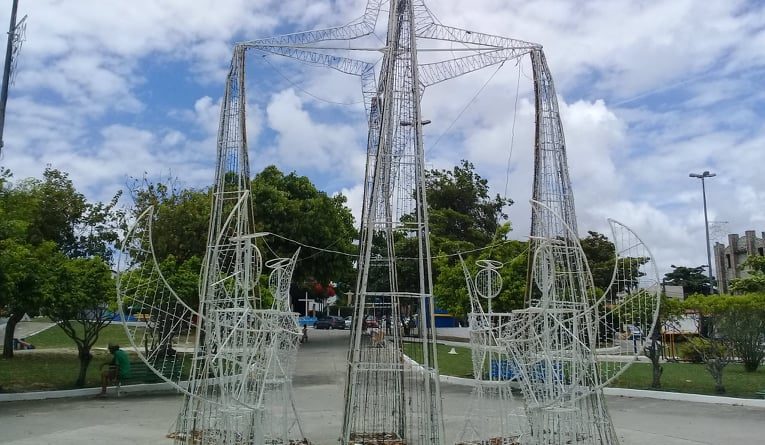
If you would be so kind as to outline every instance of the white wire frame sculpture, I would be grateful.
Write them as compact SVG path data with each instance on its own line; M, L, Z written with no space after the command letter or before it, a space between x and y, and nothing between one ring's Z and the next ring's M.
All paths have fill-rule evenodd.
M556 189L548 179L535 181L535 194L547 202L555 202L558 195L569 192L564 145L554 89L541 46L524 41L446 26L439 23L422 0L370 0L362 17L348 25L245 42L240 45L243 49L283 56L314 65L322 65L360 78L369 127L358 275L356 290L356 315L352 333L341 443L408 443L439 444L444 442L433 313L432 276L422 140L420 101L427 87L487 67L530 55L534 72L538 115L535 178L565 177L564 183ZM353 50L367 51L371 48L354 48L349 41L373 34L382 5L388 3L388 16L386 47L370 49L384 53L378 81L373 63L347 57ZM427 41L445 47L456 42L463 46L458 52L464 56L431 62L420 62L417 57L428 50L437 55L444 48L420 49L419 41ZM383 315L391 328L385 342L371 339L367 321ZM407 258L393 250L395 236L410 240L415 256ZM407 342L419 345L406 351L421 365L408 370L404 363L404 347ZM568 221L574 221L572 206L560 209ZM403 273L407 271L417 271L409 282ZM419 319L418 328L408 329L413 319Z
M507 335L501 340L509 350L519 375L519 382L524 395L530 431L526 444L619 444L608 412L602 390L604 384L595 355L598 324L597 299L587 261L575 232L550 208L532 200L532 207L543 220L550 221L557 219L557 226L568 230L563 236L536 239L531 258L532 272L531 281L534 291L528 308L516 311L505 329Z
M597 303L597 309L599 316L596 354L604 384L608 384L617 378L635 361L645 353L644 348L647 340L653 339L660 308L661 296L661 287L656 262L649 248L633 230L616 220L609 219L615 251L613 276L610 284Z
M185 397L174 429L169 436L178 444L259 445L307 443L300 425L292 396L292 378L300 332L296 314L290 311L288 291L299 249L292 258L274 259L266 264L273 269L268 280L273 301L270 307L264 307L258 280L263 268L262 256L256 245L257 233L252 232L248 151L246 143L244 81L244 49L235 47L222 106L212 207L206 252L200 277L199 311L194 311L182 302L163 277L154 256L151 234L152 208L140 216L123 246L118 293L120 307L130 307L128 315L145 313L161 315L158 323L147 322L148 329L125 324L128 337L141 358L156 372L182 390ZM193 345L193 354L184 357L178 375L167 376L157 362L158 358L169 355L140 350L140 345L147 343L147 338L159 338L162 346L178 332L186 333L185 342ZM180 384L181 375L189 380L187 384Z
M469 334L474 381L470 403L465 419L465 424L456 441L456 445L512 445L521 444L527 429L528 422L525 417L523 399L513 394L513 385L517 383L518 374L511 355L500 340L508 335L505 331L511 320L513 313L484 311L481 299L486 300L487 305L501 292L502 280L499 270L504 265L500 262L491 260L480 260L476 262L479 268L474 279L460 256L471 305L471 311L468 315L469 321Z
M421 97L428 86L530 54L533 68L537 117L535 148L534 198L552 211L532 210L532 244L541 243L544 251L550 251L549 241L576 231L573 197L566 162L565 143L552 79L541 46L528 42L440 25L421 0L370 0L362 17L349 25L244 42L236 45L221 115L218 163L209 244L219 249L206 258L201 288L203 313L219 313L221 326L235 326L223 315L232 296L237 309L258 307L258 297L240 265L252 261L250 254L236 255L232 295L219 279L226 270L226 239L247 247L244 235L249 233L250 205L241 199L250 187L244 121L244 61L247 50L278 55L360 76L369 129L355 317L350 353L341 443L401 443L442 444L444 440L433 313L432 276L422 140ZM383 3L389 3L388 35L384 55L378 82L373 63L337 55L355 50L346 41L373 34ZM418 63L419 40L464 45L464 56L430 63ZM395 253L392 242L397 235L410 240L418 256L408 259ZM371 330L372 323L381 313L387 321L387 337ZM408 351L422 366L407 367L404 360L405 343L415 344ZM401 271L416 269L414 283L407 283ZM221 414L237 424L243 413ZM329 41L344 41L336 47L329 46ZM222 340L226 331L215 334ZM233 317L245 317L246 310ZM202 326L209 321L200 316Z

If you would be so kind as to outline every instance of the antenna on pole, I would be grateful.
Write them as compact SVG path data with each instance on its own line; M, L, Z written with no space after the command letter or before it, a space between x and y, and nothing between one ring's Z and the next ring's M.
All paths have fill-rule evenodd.
M9 85L12 82L11 75L15 70L17 59L24 37L26 26L26 14L17 24L16 20L18 5L18 0L13 0L8 37L2 84L2 89L0 93L0 154L2 154L2 149L4 145L3 137Z

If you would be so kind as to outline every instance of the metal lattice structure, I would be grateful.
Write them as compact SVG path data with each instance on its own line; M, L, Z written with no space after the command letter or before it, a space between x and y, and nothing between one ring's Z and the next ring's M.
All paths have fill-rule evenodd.
M598 359L600 372L605 385L625 371L628 366L643 354L646 340L653 339L660 306L661 285L659 280L657 266L651 252L641 239L628 227L614 219L609 219L615 251L614 271L610 285L597 303L599 317L596 355Z
M577 391L599 387L592 344L587 343L575 351L566 348L593 339L599 317L591 312L596 304L587 270L577 253L575 212L566 158L566 149L554 86L541 46L523 41L446 26L435 19L422 0L370 0L362 17L348 25L245 42L240 46L263 53L279 55L314 65L321 65L360 77L369 128L355 316L351 342L341 443L444 444L435 342L429 238L420 101L427 87L477 70L529 55L533 64L536 116L534 200L542 204L532 210L532 250L560 275L568 277L571 282L552 293L553 300L565 307L550 310L574 311L569 320L561 314L555 315L562 327L575 320L582 329L563 345L552 345L552 338L536 344L540 337L532 331L537 316L524 315L512 322L531 336L515 355L521 362L530 360L521 349L545 355L547 346L562 354L579 354L577 367L590 369ZM550 417L562 425L572 422L588 423L581 427L563 426L563 430L603 429L606 442L613 436L605 406L597 395L584 397L577 393L577 400L597 398L597 402L566 407L577 410L577 415ZM356 48L349 42L373 34L383 5L388 4L387 37L383 48ZM537 302L550 300L549 288L534 286L530 278L529 313L539 310ZM374 63L346 56L356 50L383 52L378 76ZM547 420L532 416L531 443L544 443L540 427ZM394 250L394 239L405 239L408 256ZM454 57L442 61L422 58L445 53L446 47ZM538 382L528 393L550 391ZM405 360L404 351L418 363L410 367ZM386 327L376 327L382 317ZM568 249L558 249L561 240ZM522 337L502 337L522 341ZM542 306L545 319L548 307ZM563 280L553 281L563 286Z
M534 52L541 54L541 47L531 43L440 25L422 1L394 0L370 0L362 17L348 25L245 42L241 47L263 53L283 56L314 65L322 65L360 78L369 127L366 174L354 323L352 331L341 444L440 444L444 441L435 339L427 203L425 195L424 160L420 101L426 87ZM347 57L348 52L370 50L352 46L348 41L371 35L375 30L381 8L387 3L388 12L386 47L371 49L384 53L378 75L372 62ZM465 46L463 56L445 60L419 62L419 55L432 50L435 55L448 42L458 42ZM411 255L402 255L393 249L396 237L406 239ZM423 48L421 42L432 42L436 47ZM406 356L411 357L417 365L407 364Z
M196 332L196 347L189 386L174 436L177 444L287 443L291 423L275 413L287 413L298 327L283 298L295 259L278 261L270 282L276 306L263 310L257 283L262 261L251 231L249 175L244 106L245 54L279 55L306 64L323 66L359 77L369 126L357 285L340 444L432 445L445 444L435 338L434 300L425 179L421 100L428 86L529 55L534 77L536 124L528 309L511 314L496 314L477 303L471 314L475 375L483 377L485 363L510 363L525 395L526 424L499 415L467 424L471 432L462 438L469 443L587 444L618 444L600 388L624 369L623 360L613 365L600 365L597 358L615 352L620 323L638 313L648 318L653 302L630 275L615 273L614 285L601 297L595 296L591 277L577 238L576 219L566 157L566 147L552 78L541 45L442 25L421 0L369 0L363 15L348 25L243 42L235 46L221 113L216 177L207 253L201 278L199 315L184 307L165 310L175 331ZM476 383L476 413L492 403L509 404L513 398L506 381L489 375ZM491 271L470 279L471 297L492 296L498 283ZM350 43L373 35L383 10L388 10L384 47L356 46ZM175 298L157 270L149 275L160 300L146 302L154 310ZM617 265L646 266L628 242ZM356 51L383 55L381 63L349 57ZM134 291L148 296L152 284L135 284ZM452 54L452 58L436 60L441 54Z
M543 221L556 221L556 226L568 230L551 238L537 238L531 259L534 294L527 309L516 311L512 320L506 327L507 335L502 339L513 357L525 399L530 431L529 444L619 444L610 419L602 391L603 383L595 356L598 320L596 298L587 262L576 235L553 210L537 202L532 202L533 210Z
M153 252L151 232L152 208L148 209L138 219L123 247L118 291L120 306L128 308L122 319L137 315L147 319L145 324L126 325L127 334L140 356L156 373L182 390L185 396L174 430L170 434L176 444L255 445L272 445L306 443L298 420L292 395L292 379L300 333L296 313L290 312L288 292L299 250L292 258L277 258L266 263L271 270L269 288L273 301L270 307L264 307L263 292L257 284L263 268L261 253L256 245L257 233L252 233L249 163L246 138L244 82L245 50L237 45L234 52L222 106L217 155L216 175L206 253L200 278L198 313L183 303L164 279ZM172 340L183 334L188 355L172 348ZM174 365L168 375L167 362ZM150 342L158 347L148 348Z
M505 331L513 317L513 313L494 312L489 309L484 311L482 300L486 300L486 305L491 308L491 301L501 292L502 280L499 270L504 265L498 261L480 260L476 262L480 269L473 278L460 256L464 272L472 310L469 315L470 342L474 381L470 404L463 429L458 438L457 445L512 445L521 444L528 431L523 399L513 394L513 384L517 383L518 373L508 350L501 341L509 334Z

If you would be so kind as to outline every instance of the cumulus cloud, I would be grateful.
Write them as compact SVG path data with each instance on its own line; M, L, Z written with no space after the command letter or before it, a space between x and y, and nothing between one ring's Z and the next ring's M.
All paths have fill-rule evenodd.
M429 8L446 24L543 43L557 87L581 229L607 231L605 217L612 216L635 229L652 246L662 265L705 263L703 215L698 181L687 178L690 171L713 170L719 175L707 183L711 220L727 222L728 231L763 230L765 177L758 173L765 136L765 93L758 87L765 64L765 5L752 1L707 2L702 9L692 0L638 2L595 0L581 2L486 0L466 6L462 0L430 1ZM208 185L212 178L221 96L234 41L346 23L362 14L365 0L165 1L138 0L64 2L55 0L23 2L21 14L29 14L27 36L8 108L2 163L14 169L17 177L39 176L46 163L67 171L93 198L106 199L111 190L123 186L125 176L170 171L188 185ZM361 203L366 134L363 112L357 103L360 98L359 80L315 67L307 68L269 55L268 61L254 57L248 67L248 135L254 170L271 163L309 176L321 189L346 193L357 218ZM429 168L450 168L464 158L472 161L497 194L507 194L517 202L510 210L516 237L523 238L528 228L533 159L533 108L530 63L523 61L474 73L427 90L422 114L433 123L425 128L426 163ZM368 47L383 46L384 23L379 24L377 34L363 43ZM0 23L8 21L8 11L2 10ZM370 60L379 60L379 53L370 52Z
M345 171L364 172L365 157L364 152L359 150L359 130L348 125L339 124L333 125L315 121L293 89L287 89L274 95L266 108L268 125L276 134L275 146L269 150L269 154L287 168L298 168L315 171L319 175L336 170L340 166Z

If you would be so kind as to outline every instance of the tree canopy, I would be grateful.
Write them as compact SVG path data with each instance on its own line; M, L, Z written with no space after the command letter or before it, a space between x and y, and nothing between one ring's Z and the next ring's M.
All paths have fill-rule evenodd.
M274 166L269 166L255 176L251 185L255 231L273 233L260 241L260 248L266 259L274 256L291 257L300 245L313 246L346 253L346 255L303 248L293 275L293 284L312 292L317 282L325 286L330 281L349 283L353 276L353 255L358 248L352 243L357 236L350 210L346 207L346 198L342 195L330 196L316 188L308 178L295 173L285 174ZM153 226L153 241L156 256L165 277L184 301L194 308L198 301L197 281L202 259L205 254L209 224L211 201L210 189L183 189L173 181L154 183L144 180L133 192L135 206L132 213L135 218L151 205L155 208Z
M748 276L741 278L733 279L730 286L732 292L737 293L765 292L765 257L761 256L749 256L742 265L747 270Z
M588 236L580 240L581 246L586 256L593 279L594 285L599 295L602 294L609 286L613 277L614 267L616 259L616 254L614 244L605 235L592 231L588 231Z
M298 247L295 242L350 254L357 253L357 247L353 242L358 236L350 209L346 206L347 198L341 194L330 196L316 188L309 178L292 173L286 175L274 166L269 166L255 176L252 182L253 205L257 230L270 232L279 236L267 238L267 250L272 251L280 256L290 257ZM354 276L352 256L308 249L304 249L293 276L293 282L299 285L304 284L312 287L315 282L326 284L331 280L347 283L352 281Z
M90 286L90 292L94 292L95 279L101 280L83 269L71 270L76 260L101 262L106 269L118 237L118 229L123 213L116 208L120 193L116 194L109 203L89 202L75 187L68 174L49 167L44 170L42 179L25 179L14 183L9 170L0 168L0 309L10 317L5 332L3 355L13 357L13 339L16 325L25 313L36 315L41 309L52 310L65 295L59 293L63 287L72 286L83 289ZM92 310L95 298L101 306L108 303L111 294L104 292L91 293L88 300L69 301L58 307L74 312ZM111 272L106 276L111 283Z
M686 295L697 294L695 293L707 295L711 293L711 284L710 279L705 273L706 266L690 267L672 265L673 270L665 274L664 283L668 285L682 286Z
M514 202L509 199L498 196L490 197L488 181L476 173L473 163L463 160L460 165L456 166L451 170L426 170L426 189L429 214L429 222L431 234L436 239L465 242L477 247L487 246L495 237L499 228L503 225L500 221L508 219L503 211L504 207Z

